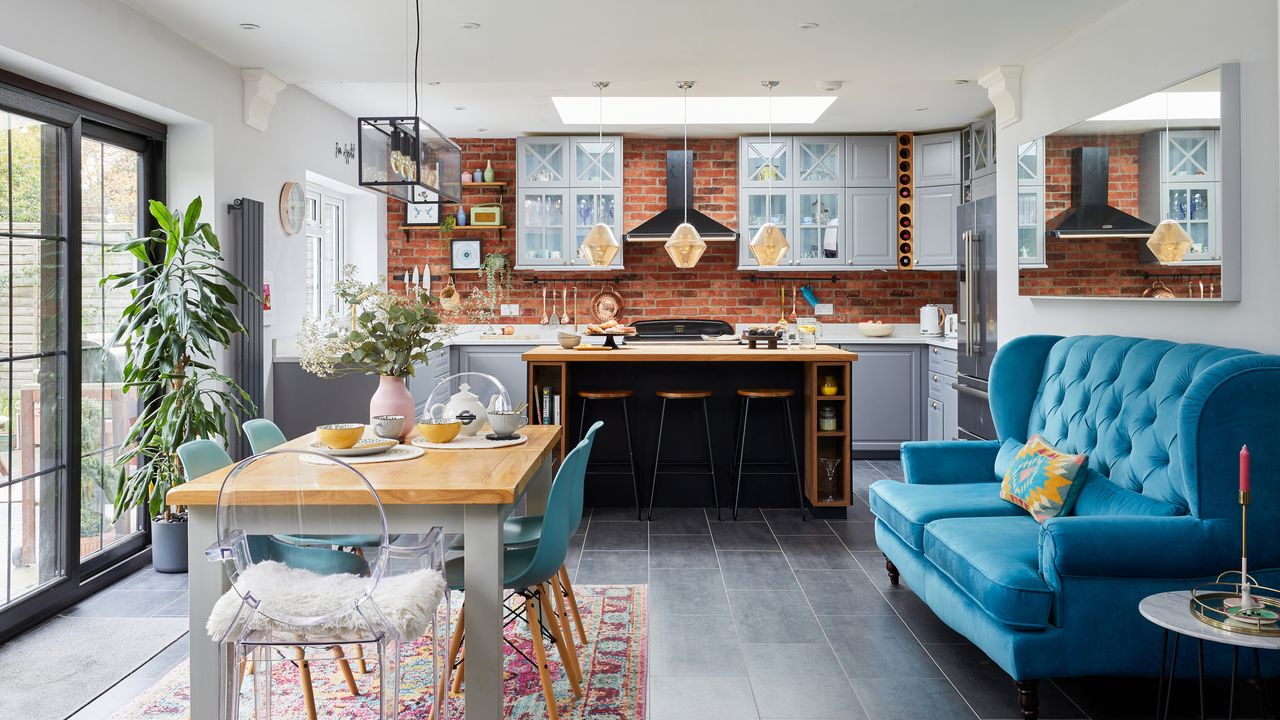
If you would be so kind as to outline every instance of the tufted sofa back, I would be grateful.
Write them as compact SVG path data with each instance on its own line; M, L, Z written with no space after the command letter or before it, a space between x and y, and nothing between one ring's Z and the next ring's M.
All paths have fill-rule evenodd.
M1195 380L1208 368L1224 360L1255 353L1239 349L1118 336L1076 336L1065 338L1034 336L1015 354L1024 356L1016 368L998 358L992 372L993 411L1001 437L1023 442L1035 433L1065 451L1088 454L1088 465L1121 487L1196 512L1198 487L1187 478L1189 464L1182 456L1182 402Z

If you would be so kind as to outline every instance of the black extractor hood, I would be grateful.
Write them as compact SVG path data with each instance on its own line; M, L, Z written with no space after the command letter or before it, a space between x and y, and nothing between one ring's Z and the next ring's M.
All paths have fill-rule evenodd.
M1107 147L1088 146L1074 148L1071 152L1071 206L1047 224L1046 231L1058 237L1073 238L1112 237L1146 239L1156 230L1153 225L1109 205L1108 198L1109 168L1109 151Z
M686 196L692 204L693 192L693 174L692 169L693 151L667 151L666 171L667 208L624 235L627 242L651 242L668 240L677 226L686 221ZM704 241L737 241L738 233L704 214L693 207L687 207L687 222L695 228Z

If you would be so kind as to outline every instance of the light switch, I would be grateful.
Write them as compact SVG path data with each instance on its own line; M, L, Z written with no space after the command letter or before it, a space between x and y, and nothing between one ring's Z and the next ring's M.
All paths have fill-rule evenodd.
M520 316L520 306L517 304L502 304L500 307L500 316Z

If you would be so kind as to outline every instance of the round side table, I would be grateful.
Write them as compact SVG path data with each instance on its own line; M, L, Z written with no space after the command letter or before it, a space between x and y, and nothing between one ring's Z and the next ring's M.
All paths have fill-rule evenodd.
M1188 590L1155 594L1140 601L1139 612L1149 621L1163 629L1162 648L1157 700L1156 719L1162 720L1168 717L1172 689L1179 649L1179 641L1182 635L1197 641L1200 717L1205 719L1203 645L1205 641L1226 645L1232 647L1232 664L1229 700L1228 720L1234 720L1234 704L1239 652L1241 648L1252 649L1254 657L1255 676L1264 718L1270 716L1261 672L1260 650L1280 650L1280 638L1258 636L1221 630L1199 620L1190 610L1191 594ZM1173 633L1172 658L1168 663L1169 683L1165 683L1170 633Z

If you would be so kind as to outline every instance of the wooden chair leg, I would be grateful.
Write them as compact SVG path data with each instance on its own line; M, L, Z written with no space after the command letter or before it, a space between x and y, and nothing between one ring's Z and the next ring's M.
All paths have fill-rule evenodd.
M331 648L333 652L340 671L345 681L352 696L359 696L360 692L354 676L349 662L346 658L341 646L336 645Z
M316 708L309 663L305 658L305 652L302 646L295 647L297 663L300 676L300 683L303 694L308 720L317 720Z
M563 638L564 633L560 620L553 610L551 601L549 596L552 590L549 584L545 583L538 587L539 600L542 611L542 618L552 637L561 661L562 666L569 680L575 698L581 696L580 678L577 671L574 652Z
M539 608L538 603L533 597L525 597L525 617L530 630L536 660L546 703L549 720L559 720L558 704L554 692L554 685L549 671L546 652L544 645L541 626L538 617Z
M555 600L557 621L559 621L561 636L574 666L574 670L580 684L583 680L583 675L580 657L573 636L574 632L571 618L566 608L566 602L565 598L566 592L559 582L559 576L555 575L549 582L550 587Z
M369 672L365 658L362 644L356 643L353 648L353 656L357 662L357 667L356 671L360 674L366 674Z
M577 630L580 643L585 647L587 643L584 626L580 615L577 601L566 567L562 565L559 574L560 581L566 592L570 610L573 620Z
M447 707L448 699L448 694L450 690L450 676L448 671L457 663L461 651L463 623L465 616L465 604L459 611L458 623L450 639L450 644L447 650L446 665L438 675L438 683L436 687L437 698L441 707ZM434 702L428 714L428 720L435 720L437 706ZM459 686L452 690L456 693L461 691L458 679L459 673L455 673L454 680Z
M452 686L452 692L456 694L462 692L462 688L465 676L465 644L463 644L463 637L465 629L464 620L464 614L460 610L459 620L455 632L454 637L458 639L459 645L457 665L453 675Z

